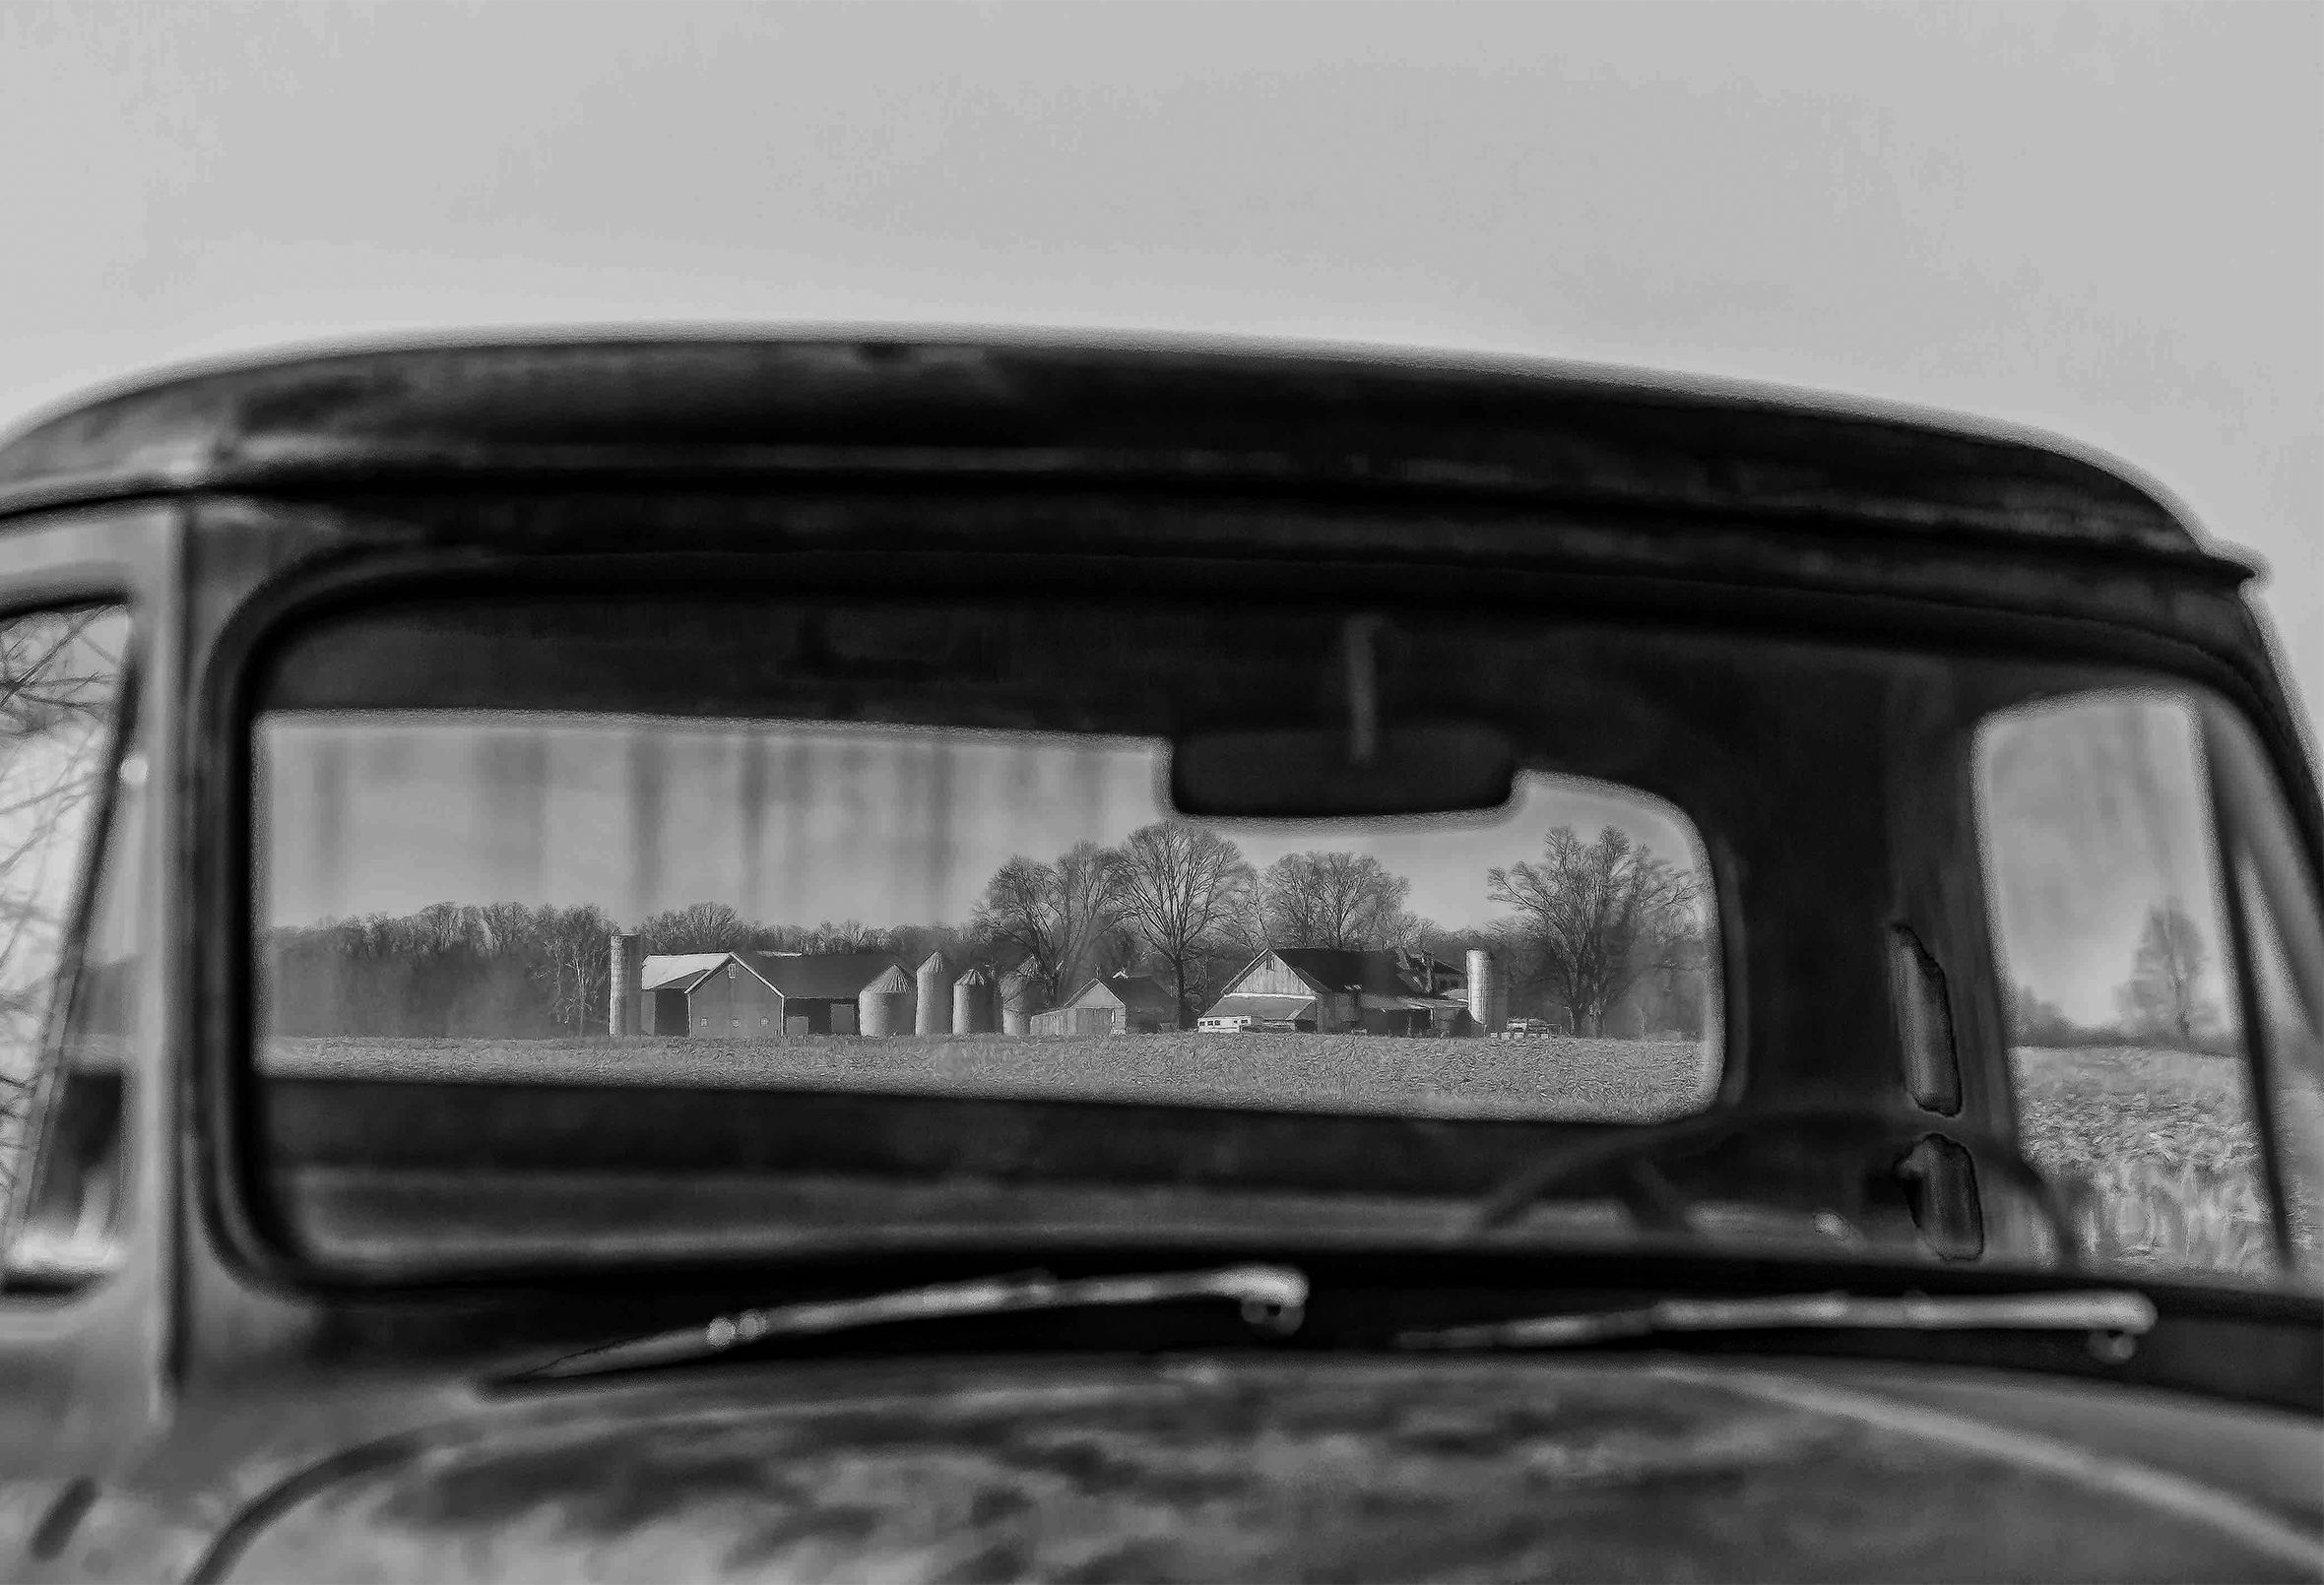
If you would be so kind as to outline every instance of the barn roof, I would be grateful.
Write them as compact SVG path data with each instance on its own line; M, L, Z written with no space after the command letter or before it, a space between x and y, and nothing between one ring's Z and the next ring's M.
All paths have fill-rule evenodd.
M1315 1016L1317 1000L1314 996L1301 996L1284 993L1228 993L1204 1012L1203 1017L1222 1017L1245 1016L1260 1020L1294 1021Z
M734 955L787 999L853 999L888 970L900 967L892 954L876 953L825 954L779 954L759 952L738 952Z
M919 476L1394 489L1611 510L1679 525L1707 518L1758 524L1773 515L1874 539L1950 534L2200 561L2211 558L2158 486L2060 441L1945 416L1804 393L1619 370L1393 351L1025 336L953 337L898 332L874 336L554 336L353 349L165 373L66 409L0 444L0 515L62 504L199 490L312 494L437 481L478 488L497 479L568 489L604 479L706 478L767 482L893 471Z
M705 978L728 962L732 953L705 953L645 956L641 965L641 988L690 990Z
M1069 1007L1086 1007L1102 1005L1118 1005L1134 1012L1155 1013L1175 1019L1177 1015L1174 993L1152 977L1118 975L1091 979L1063 1005Z
M1405 955L1389 950L1290 947L1273 949L1272 955L1321 989L1361 991L1386 996L1426 994L1430 987L1408 969ZM1433 967L1455 980L1464 980L1463 970L1436 961ZM1263 954L1252 967L1266 961Z

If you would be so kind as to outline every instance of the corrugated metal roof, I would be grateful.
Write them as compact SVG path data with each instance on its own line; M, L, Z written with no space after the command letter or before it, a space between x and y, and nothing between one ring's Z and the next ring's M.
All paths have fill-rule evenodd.
M733 954L722 952L673 955L647 955L641 965L641 989L690 989L708 975L727 963Z
M901 971L897 959L890 954L872 953L793 955L742 951L733 955L787 999L852 999L891 969Z
M1117 975L1092 979L1062 1005L1067 1008L1106 1005L1177 1018L1175 994L1152 977Z
M1358 950L1289 947L1275 949L1272 955L1302 977L1323 989L1367 991L1387 995L1427 994L1432 988L1407 966L1404 956L1394 951L1374 949ZM1435 969L1457 983L1465 983L1464 971L1437 961Z
M1225 996L1203 1013L1203 1017L1249 1016L1256 1019L1293 1021L1316 1016L1316 998L1277 993L1237 993Z
M860 994L873 994L911 993L916 989L916 982L913 976L906 973L900 965L891 964L887 969L863 986Z
M1466 1006L1466 1002L1457 998L1385 994L1366 991L1359 994L1358 1000L1360 1008L1374 1010L1443 1011L1459 1009Z

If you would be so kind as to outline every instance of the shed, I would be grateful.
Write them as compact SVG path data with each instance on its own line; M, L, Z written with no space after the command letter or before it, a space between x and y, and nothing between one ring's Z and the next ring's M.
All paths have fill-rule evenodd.
M1105 1036L1178 1029L1178 1014L1173 992L1151 977L1131 976L1125 971L1110 977L1093 979L1058 1008L1031 1016L1032 1034L1058 1036Z

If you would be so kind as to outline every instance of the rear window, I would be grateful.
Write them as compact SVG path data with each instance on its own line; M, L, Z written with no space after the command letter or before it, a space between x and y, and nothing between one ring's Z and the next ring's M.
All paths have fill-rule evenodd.
M787 1086L1439 1115L1659 1120L1706 1107L1719 1077L1715 931L1701 846L1690 824L1660 800L1615 786L1524 772L1508 806L1471 817L1236 823L1176 816L1163 793L1169 745L1153 738L803 721L459 710L268 713L256 724L262 1070L286 1076L598 1085Z
M307 1260L363 1270L688 1260L939 1238L1443 1235L1560 1127L1648 1126L1712 1107L1724 1081L1720 922L1703 834L1661 789L1688 728L1635 666L1653 647L1451 612L1397 618L1292 604L1254 612L1191 602L921 602L737 596L412 602L320 620L290 635L260 665L247 728L253 1146L273 1227ZM1233 801L1246 742L1302 741L1352 754L1359 735L1425 780L1440 753L1506 745L1467 811L1295 817L1304 806ZM1620 1207L1595 1192L1573 1215L1617 1241L1635 1236ZM1659 740L1596 729L1598 717L1658 727ZM1209 744L1202 792L1192 788L1188 741Z

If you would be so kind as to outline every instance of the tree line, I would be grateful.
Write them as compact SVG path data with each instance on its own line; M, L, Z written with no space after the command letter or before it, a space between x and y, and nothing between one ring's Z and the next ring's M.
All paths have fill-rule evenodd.
M1152 975L1174 994L1182 1026L1189 1026L1242 965L1266 948L1389 949L1434 954L1457 965L1472 946L1494 951L1513 989L1512 1010L1562 1013L1578 1034L1600 1034L1617 1006L1629 1004L1643 1027L1700 1033L1710 987L1704 909L1695 878L1610 826L1588 841L1565 826L1549 832L1538 857L1488 871L1487 895L1510 913L1486 928L1448 930L1410 911L1411 883L1370 856L1334 851L1296 852L1257 868L1230 839L1192 821L1165 818L1110 846L1084 841L1048 859L1014 855L990 877L966 922L873 926L852 919L807 926L755 922L726 903L695 903L645 919L636 929L646 954L731 951L881 952L915 964L934 952L1028 977L1038 1005L1058 1006L1089 979L1121 972ZM332 921L270 931L265 955L270 1027L278 1033L514 1037L584 1033L603 1026L613 922L599 908L439 904L412 916Z
M2041 1047L2134 1045L2158 1046L2187 1051L2231 1051L2235 1034L2223 1008L2207 989L2213 954L2204 933L2179 899L2172 897L2148 909L2126 977L2114 991L2115 1015L2113 1022L2084 1023L2071 1018L2058 1003L2038 996L2029 983L2016 985L2010 1010L2011 1038L2015 1045Z

